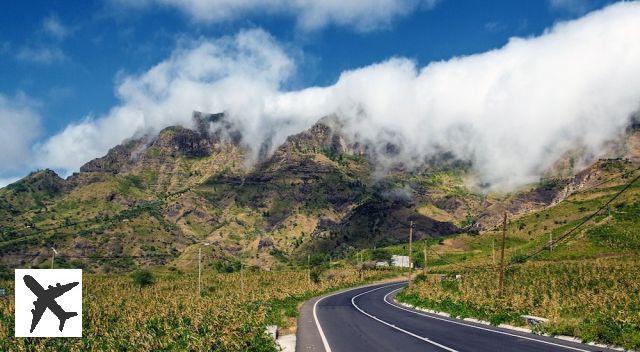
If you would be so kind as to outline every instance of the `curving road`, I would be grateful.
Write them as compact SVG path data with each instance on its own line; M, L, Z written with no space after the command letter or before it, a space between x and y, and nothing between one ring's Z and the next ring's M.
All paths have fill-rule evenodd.
M610 351L599 347L499 328L412 310L396 304L392 299L395 294L406 282L372 285L344 291L309 301L303 305L298 323L297 342L296 351L354 352L361 351L371 352L378 351L491 351L561 351L565 352L580 351Z

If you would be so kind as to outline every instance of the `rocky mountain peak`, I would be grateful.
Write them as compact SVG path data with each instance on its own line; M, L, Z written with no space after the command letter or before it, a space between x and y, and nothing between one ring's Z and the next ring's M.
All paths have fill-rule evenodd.
M288 137L283 145L278 148L275 154L294 150L304 152L326 152L332 154L364 154L365 150L358 143L350 143L347 137L343 132L341 122L334 116L330 115L322 118L310 128L300 133Z
M179 126L172 126L161 131L156 139L151 143L150 148L155 148L159 149L160 155L174 157L180 155L188 157L203 157L211 155L212 141L206 134Z

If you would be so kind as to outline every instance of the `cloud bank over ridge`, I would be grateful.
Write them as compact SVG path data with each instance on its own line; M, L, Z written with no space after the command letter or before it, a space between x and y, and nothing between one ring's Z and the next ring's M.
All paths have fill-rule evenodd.
M155 133L166 126L177 124L189 126L191 110L226 111L243 133L245 142L256 154L264 141L272 137L275 146L289 135L307 129L322 116L335 114L344 122L346 133L354 140L382 149L390 142L398 145L400 154L393 158L417 167L426 158L444 150L472 162L482 182L505 188L512 188L535 180L562 155L578 146L595 155L600 154L604 144L622 131L640 103L640 2L615 4L574 21L557 24L538 37L511 39L504 47L479 54L431 63L422 68L407 58L395 58L343 73L334 85L290 91L283 88L296 73L296 63L273 37L261 30L243 31L234 36L182 43L169 58L142 74L124 76L116 89L121 102L106 114L74 124L35 147L38 166L74 171L84 162L101 155L124 139L145 133Z

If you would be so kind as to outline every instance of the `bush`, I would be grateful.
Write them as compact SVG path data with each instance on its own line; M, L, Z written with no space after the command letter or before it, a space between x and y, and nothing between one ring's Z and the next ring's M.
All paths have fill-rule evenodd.
M313 268L315 269L311 270L310 275L311 281L317 284L320 283L321 271L321 270L317 268Z
M0 280L12 281L14 279L13 270L9 269L9 268L2 264L0 264Z
M217 272L222 273L230 273L238 271L241 269L241 262L237 259L232 261L226 260L219 260L213 261L211 265Z
M517 253L519 254L515 254L512 256L510 261L512 264L523 263L527 260L527 256L523 254Z
M142 270L138 270L132 273L132 277L135 284L139 285L140 291L144 287L153 285L155 282L155 278L152 272L148 270L144 269Z

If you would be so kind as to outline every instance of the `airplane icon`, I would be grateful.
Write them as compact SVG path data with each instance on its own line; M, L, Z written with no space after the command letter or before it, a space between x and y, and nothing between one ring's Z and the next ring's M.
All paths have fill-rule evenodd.
M78 312L65 312L62 308L56 301L57 298L70 290L79 284L79 282L73 282L68 284L62 285L58 282L56 286L49 285L46 291L31 275L25 275L23 279L26 285L38 298L37 300L33 302L35 308L31 310L33 316L30 331L32 334L39 321L47 308L57 316L60 322L59 329L62 332L67 319L78 315Z

